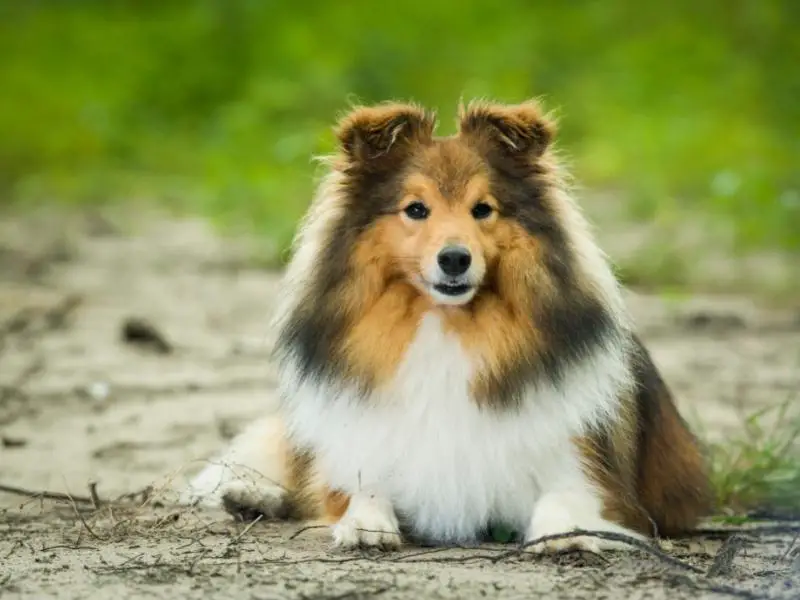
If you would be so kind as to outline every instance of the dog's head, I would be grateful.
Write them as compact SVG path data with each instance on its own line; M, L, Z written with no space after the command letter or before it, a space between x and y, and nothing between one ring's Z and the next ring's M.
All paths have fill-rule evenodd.
M341 164L345 177L343 188L348 205L346 212L353 229L362 232L360 243L364 250L356 253L372 264L380 264L386 280L404 278L438 305L464 305L488 287L497 285L500 262L516 259L515 250L524 249L529 258L540 238L555 235L558 225L545 203L543 188L548 170L544 165L555 127L534 102L512 106L474 104L462 111L458 135L447 138L434 138L435 117L414 105L387 105L354 110L340 122L337 131L342 153Z
M449 137L434 137L435 116L413 104L388 104L354 109L337 124L338 151L330 162L330 170L299 234L289 274L282 330L282 350L302 359L301 371L322 374L352 361L357 344L360 356L387 355L398 361L409 338L402 329L355 328L379 303L414 322L420 310L441 311L446 321L482 348L482 359L497 365L492 382L530 378L537 369L556 374L562 361L582 354L603 336L622 310L615 280L578 209L564 189L560 169L552 151L555 125L534 101L515 105L473 103L460 110L457 133ZM370 322L378 324L391 320L375 317ZM387 351L396 337L396 353Z

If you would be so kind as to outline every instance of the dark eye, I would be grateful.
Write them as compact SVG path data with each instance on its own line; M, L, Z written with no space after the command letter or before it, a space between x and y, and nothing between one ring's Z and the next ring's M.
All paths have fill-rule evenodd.
M488 204L483 202L479 202L473 207L471 212L473 217L478 220L484 219L490 216L493 212L493 208Z
M427 218L429 214L429 210L423 203L419 202L413 202L405 207L404 211L407 216L411 219L416 220L422 220Z

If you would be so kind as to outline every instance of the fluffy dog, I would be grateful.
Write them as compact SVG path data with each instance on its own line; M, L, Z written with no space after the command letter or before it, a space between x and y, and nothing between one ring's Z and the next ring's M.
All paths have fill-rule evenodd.
M568 189L566 175L553 150L554 123L533 100L516 106L476 102L460 110L458 134L450 137L435 137L435 115L413 104L386 104L354 109L337 124L338 152L326 161L328 171L298 232L276 321L281 407L278 415L254 423L235 440L220 462L244 464L269 480L254 487L236 479L224 464L208 466L191 484L188 496L209 503L222 501L232 512L258 512L270 517L329 522L336 545L394 548L408 537L438 544L475 542L497 523L518 531L528 540L578 529L616 532L642 538L686 533L711 506L704 456L632 325L612 271ZM580 537L538 543L533 552L618 547L614 541Z

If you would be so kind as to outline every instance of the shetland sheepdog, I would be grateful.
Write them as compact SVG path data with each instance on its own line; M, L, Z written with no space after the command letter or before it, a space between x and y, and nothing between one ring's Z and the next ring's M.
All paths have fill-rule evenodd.
M629 317L615 276L574 199L553 146L556 125L535 100L511 106L480 101L460 107L457 135L435 136L436 115L416 104L390 103L353 109L336 125L337 153L323 161L328 170L297 233L275 322L280 410L245 429L222 456L193 479L184 496L194 502L221 503L232 513L329 523L335 546L395 548L412 539L435 544L476 543L498 524L529 540L580 530L615 532L643 540L687 533L711 507L706 465L701 448L681 416ZM535 552L621 548L620 540L578 536L539 542L528 549ZM263 476L256 484L236 475L238 464Z

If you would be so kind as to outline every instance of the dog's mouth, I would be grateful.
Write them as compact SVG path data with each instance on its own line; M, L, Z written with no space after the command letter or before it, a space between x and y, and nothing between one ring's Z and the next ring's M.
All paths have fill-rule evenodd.
M441 283L432 285L434 289L441 294L452 297L458 297L466 294L472 290L473 286L466 284L456 284Z
M459 306L464 305L470 302L478 291L481 285L481 281L476 281L466 276L456 277L436 277L428 279L422 275L418 275L415 279L414 283L419 290L424 292L431 297L435 304L447 306Z
M432 298L436 304L455 306L460 306L469 303L476 293L478 286L471 282L461 279L446 281L432 282L422 279L422 286Z

